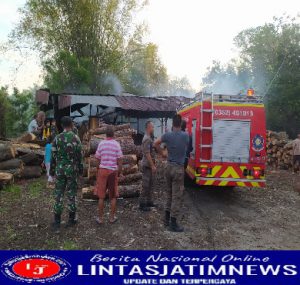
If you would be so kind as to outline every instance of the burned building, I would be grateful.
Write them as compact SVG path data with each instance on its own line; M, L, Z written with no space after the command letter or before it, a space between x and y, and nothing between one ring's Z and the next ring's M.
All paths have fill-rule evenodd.
M138 134L143 134L146 121L151 119L154 123L156 136L160 136L164 132L170 128L171 122L170 118L172 118L178 109L184 104L188 103L191 99L184 97L175 96L161 97L149 97L141 96L125 93L121 95L99 94L55 94L51 93L47 90L38 90L36 93L36 101L40 108L47 113L47 117L54 118L59 122L61 116L71 116L76 123L88 122L91 128L96 126L100 120L110 124L130 123L132 128L136 129Z

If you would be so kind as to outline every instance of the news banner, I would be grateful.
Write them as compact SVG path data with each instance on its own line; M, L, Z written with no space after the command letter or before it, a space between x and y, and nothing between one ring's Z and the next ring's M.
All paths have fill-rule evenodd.
M86 285L94 285L151 284L220 284L263 285L267 284L278 285L286 284L291 285L300 285L300 251L1 251L0 262L0 284L60 284L73 285L77 284Z

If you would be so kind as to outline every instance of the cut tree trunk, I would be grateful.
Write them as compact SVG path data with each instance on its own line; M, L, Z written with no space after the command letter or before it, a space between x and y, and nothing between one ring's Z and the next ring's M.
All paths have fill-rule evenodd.
M126 123L128 124L116 125L114 127L114 131L118 131L126 129L130 129L130 123Z
M86 187L92 186L95 185L95 180L91 179L90 179L87 177L83 177L82 182L83 186Z
M33 154L39 157L40 159L44 159L45 152L43 150L39 149L34 149L19 147L16 148L18 155L24 156L22 155L29 154Z
M36 136L32 133L26 132L28 133L25 133L20 137L16 140L19 142L21 142L25 143L32 142L36 140Z
M119 179L119 184L122 185L132 184L134 182L138 181L142 179L142 173L138 172L139 173L130 174L125 176L121 176Z
M4 172L0 172L0 188L1 188L5 185L11 184L13 182L13 178L14 178L12 174Z
M0 162L0 170L7 170L21 168L23 167L23 163L22 160L18 159L10 159L12 160L8 160L6 161Z
M123 169L122 174L125 175L133 174L138 172L138 165L130 166L132 165L123 165Z
M34 143L26 143L16 142L12 142L12 146L15 148L26 149L36 150L41 149L43 148L39 145Z
M97 167L89 167L88 172L88 178L90 179L94 178L92 179L96 179L97 175Z
M0 161L1 161L9 160L15 158L15 149L9 144L0 144Z
M1 170L1 172L12 174L14 177L15 178L19 178L21 174L23 167L21 168L13 169L5 170Z
M125 142L120 143L122 151L124 155L132 154L136 154L137 149L133 142L132 143L128 141L123 141Z
M292 143L293 142L288 139L288 135L284 132L278 132L268 131L267 134L267 143L266 141L267 149L267 153L268 155L267 162L270 166L283 169L291 169L293 166L293 158Z
M128 155L124 155L122 159L123 164L125 165L129 164L127 165L133 165L137 164L137 156L134 154L130 154Z
M23 170L21 172L20 177L24 179L38 178L41 177L42 171L41 167L37 166L25 166Z
M101 127L99 128L98 128L90 130L90 134L95 135L99 135L104 134L106 133L107 127Z
M115 139L117 140L120 144L122 151L124 155L129 154L134 154L137 152L137 148L135 144L134 146L134 142L132 138L130 137L120 137ZM99 143L104 139L99 138L94 136L94 137L91 138L89 146L89 152L92 156L93 155L96 153Z
M131 184L133 185L119 186L118 185L119 197L120 198L130 198L139 197L141 190L141 185L139 184ZM83 199L87 199L98 200L98 198L95 194L94 196L94 186L89 186L91 187L86 187L82 188L82 197ZM108 198L108 195L105 197Z
M119 192L119 197L122 198L128 198L139 197L141 192L141 184L133 184L131 185L127 185L119 186L118 190Z
M29 152L31 153L28 153L19 157L20 161L21 159L25 165L30 166L36 166L41 165L41 164L43 160L40 156L33 152Z
M98 167L99 165L99 160L93 156L92 155L89 159L90 168L91 167Z

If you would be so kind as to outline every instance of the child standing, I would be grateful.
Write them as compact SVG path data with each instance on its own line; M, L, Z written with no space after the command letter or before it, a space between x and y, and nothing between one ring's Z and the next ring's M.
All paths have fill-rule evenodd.
M54 181L53 177L50 174L51 157L52 147L51 139L49 137L47 140L47 143L45 147L45 154L44 161L47 172L48 181L47 186L48 187L50 188L51 187L51 183L55 182Z
M52 119L51 124L51 136L52 140L55 138L58 133L57 127L56 124L56 120L54 119Z

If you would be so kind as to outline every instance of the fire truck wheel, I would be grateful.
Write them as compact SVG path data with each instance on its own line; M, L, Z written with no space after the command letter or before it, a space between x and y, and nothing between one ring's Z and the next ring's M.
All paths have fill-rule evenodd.
M184 181L184 186L187 187L194 187L196 184L194 180L190 178L190 176L186 173L185 172Z

